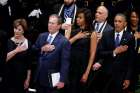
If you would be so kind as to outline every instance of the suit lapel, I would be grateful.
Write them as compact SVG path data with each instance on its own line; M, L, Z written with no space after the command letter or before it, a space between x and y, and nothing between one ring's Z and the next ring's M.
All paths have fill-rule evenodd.
M60 37L59 32L54 39L52 43L52 45L57 45L58 43L58 41Z
M108 42L112 44L110 44L111 46L111 47L115 48L115 33L114 35L115 31L113 31L115 30L111 31L111 36L110 34L111 38L110 36L110 42Z
M121 39L120 44L121 45L127 44L127 36L126 38L127 34L126 31L123 31L123 34Z

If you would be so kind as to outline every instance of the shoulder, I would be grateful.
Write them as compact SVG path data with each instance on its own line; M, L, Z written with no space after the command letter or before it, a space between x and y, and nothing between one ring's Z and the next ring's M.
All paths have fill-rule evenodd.
M58 33L58 35L60 38L60 40L64 41L68 41L68 40L65 36L60 33Z
M40 33L38 37L38 38L42 38L47 36L49 33L47 32L42 32L44 33Z
M103 32L103 35L109 35L114 34L114 29L110 29L110 30Z
M108 23L107 22L106 27L107 29L112 30L113 30L113 27Z
M133 34L127 30L125 31L124 32L125 36L127 36L129 38L134 38Z
M60 39L59 40L63 43L70 43L68 39L63 35L60 33L58 33L58 35Z

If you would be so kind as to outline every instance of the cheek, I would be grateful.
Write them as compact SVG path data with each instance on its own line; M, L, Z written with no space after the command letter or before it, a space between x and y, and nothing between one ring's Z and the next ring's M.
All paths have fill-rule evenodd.
M19 33L19 31L15 31L14 33L19 35L23 35L24 33L24 31L20 31Z
M79 24L79 20L76 20L76 23Z

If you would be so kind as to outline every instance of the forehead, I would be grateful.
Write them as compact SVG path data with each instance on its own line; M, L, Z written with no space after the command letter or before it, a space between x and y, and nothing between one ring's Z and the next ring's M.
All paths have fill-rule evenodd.
M115 18L115 20L125 21L125 18L123 16L119 15L118 14Z
M98 7L96 12L103 13L107 12L106 11L106 9L102 6L100 7Z
M15 28L18 29L22 29L23 28L22 25L16 25Z
M79 12L78 17L84 17L84 13L80 13Z
M49 19L49 23L50 21L56 23L58 22L58 18L55 16L51 16Z
M131 16L135 16L138 17L138 14L137 13L133 11L131 14Z

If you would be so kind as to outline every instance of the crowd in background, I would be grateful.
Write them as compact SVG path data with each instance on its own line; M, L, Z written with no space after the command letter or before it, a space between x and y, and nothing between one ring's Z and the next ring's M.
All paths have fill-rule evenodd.
M140 27L139 22L140 12L140 8L138 0L1 0L0 3L0 72L0 93L31 93L37 91L37 93L135 93L135 92L139 78L140 70ZM54 87L50 82L50 75L59 71L60 77L59 81ZM29 90L30 87L36 90Z

